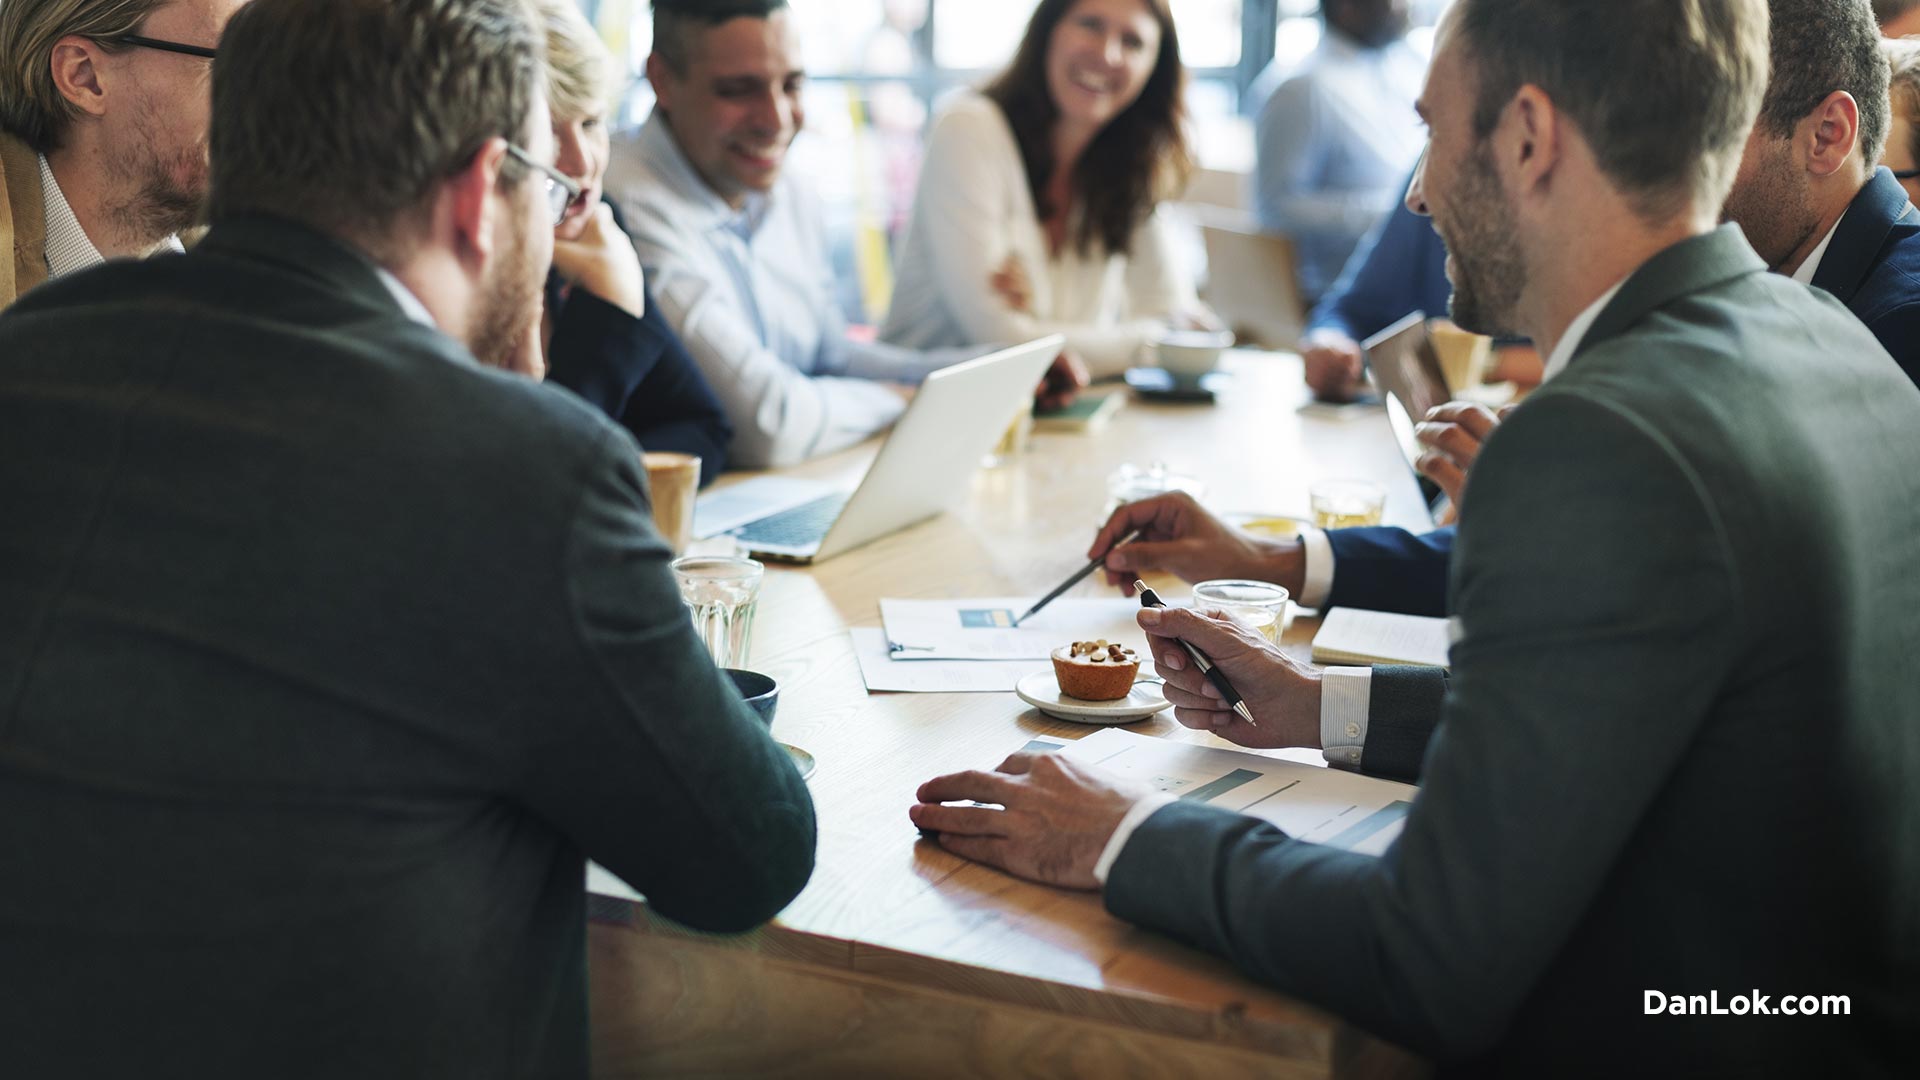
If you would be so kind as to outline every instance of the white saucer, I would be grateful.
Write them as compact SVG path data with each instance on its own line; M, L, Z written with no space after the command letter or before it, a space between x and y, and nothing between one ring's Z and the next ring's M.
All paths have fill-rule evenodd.
M1161 692L1158 683L1144 682L1136 683L1126 698L1101 702L1083 700L1062 694L1053 671L1049 669L1033 673L1019 680L1014 691L1022 700L1049 715L1072 722L1099 725L1125 724L1147 718L1169 707L1170 703Z

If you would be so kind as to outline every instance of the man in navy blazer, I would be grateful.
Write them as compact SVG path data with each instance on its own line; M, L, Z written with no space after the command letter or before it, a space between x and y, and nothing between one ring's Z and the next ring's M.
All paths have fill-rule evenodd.
M1770 269L1831 293L1865 324L1911 379L1920 384L1920 214L1890 171L1875 166L1890 129L1889 70L1870 17L1853 0L1770 0L1772 80L1722 217L1739 225ZM1257 560L1237 544L1220 543L1219 527L1194 525L1194 532L1169 531L1172 521L1191 524L1199 518L1176 497L1165 497L1118 510L1088 552L1091 559L1106 554L1109 581L1123 585L1144 570L1166 570L1197 581L1219 576L1228 563L1288 587L1306 607L1347 606L1434 616L1447 614L1447 574L1454 538L1451 526L1423 534L1383 526L1309 534L1298 541L1257 543ZM1431 448L1421 467L1461 502L1467 470L1496 420L1481 407L1451 404L1421 426L1419 436ZM1112 541L1137 526L1148 526L1141 540L1109 554Z

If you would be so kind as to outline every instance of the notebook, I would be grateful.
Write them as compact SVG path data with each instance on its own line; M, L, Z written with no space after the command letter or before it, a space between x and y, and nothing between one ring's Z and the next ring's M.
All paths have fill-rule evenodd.
M1446 667L1449 662L1450 631L1448 619L1397 614L1352 608L1335 608L1326 615L1312 645L1312 659L1315 663L1337 665L1404 664Z
M1123 393L1116 391L1099 395L1083 394L1072 403L1060 409L1035 412L1033 430L1039 432L1091 433L1100 430L1122 406L1125 397Z

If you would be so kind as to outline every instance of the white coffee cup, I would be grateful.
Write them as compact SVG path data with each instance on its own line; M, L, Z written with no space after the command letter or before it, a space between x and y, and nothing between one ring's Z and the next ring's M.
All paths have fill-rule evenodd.
M1234 344L1234 335L1227 331L1167 330L1156 335L1153 340L1158 365L1177 379L1194 380L1216 369L1222 352Z

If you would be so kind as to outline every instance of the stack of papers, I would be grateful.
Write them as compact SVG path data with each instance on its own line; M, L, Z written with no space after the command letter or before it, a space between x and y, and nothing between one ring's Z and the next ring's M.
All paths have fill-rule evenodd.
M1320 664L1404 664L1449 667L1450 628L1448 619L1395 614L1361 609L1337 608L1326 615L1312 645L1312 660Z
M1148 784L1183 800L1201 802L1260 818L1297 838L1370 854L1381 854L1399 835L1418 788L1414 786L1245 752L1196 745L1106 728L1053 751Z
M868 691L949 692L1011 692L1020 678L1035 671L1049 669L1052 650L1078 641L1103 639L1126 646L1146 657L1146 638L1135 621L1139 603L1125 598L1059 598L1016 629L1012 620L1030 607L1036 597L928 600L881 599L883 629L859 628L850 632Z
M880 604L883 623L896 659L906 661L933 660L1048 660L1053 650L1076 641L1105 640L1131 647L1144 655L1147 637L1137 626L1138 602L1123 598L1059 598L1015 628L1013 622L1037 598L1001 598L930 600L881 599Z

